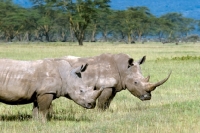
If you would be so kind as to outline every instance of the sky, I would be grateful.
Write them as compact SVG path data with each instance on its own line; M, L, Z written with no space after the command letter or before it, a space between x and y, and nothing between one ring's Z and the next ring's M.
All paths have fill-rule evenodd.
M200 0L111 0L111 2L110 4L112 9L121 10L127 9L129 7L141 6L145 6L149 8L151 13L158 17L167 13L171 12L175 12L182 13L183 15L183 16L192 18L200 20ZM13 0L15 4L16 3L26 7L30 7L31 5L30 1L28 0Z
M175 12L182 13L184 17L189 17L197 19L200 19L200 0L122 0L111 0L111 7L114 9L120 9L122 10L128 8L126 7L137 6L145 6L149 8L152 14L157 15L155 16L160 16L170 12Z

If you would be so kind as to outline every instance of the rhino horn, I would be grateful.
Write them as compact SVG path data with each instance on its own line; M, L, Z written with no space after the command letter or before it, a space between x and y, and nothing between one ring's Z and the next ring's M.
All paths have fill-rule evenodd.
M150 76L148 75L144 80L145 82L149 82Z
M93 99L94 99L98 98L101 94L105 87L102 86L99 90L94 90L93 95L94 96Z
M148 88L148 91L152 91L156 89L156 87L157 87L165 83L169 78L171 74L171 71L168 76L164 79L154 84L150 84Z

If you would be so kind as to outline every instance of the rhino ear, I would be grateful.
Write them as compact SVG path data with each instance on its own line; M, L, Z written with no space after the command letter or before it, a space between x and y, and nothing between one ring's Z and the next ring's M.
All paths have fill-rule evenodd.
M80 71L80 72L84 72L87 68L88 64L87 63L83 65L82 64Z
M83 73L86 69L88 65L87 63L83 65L72 70L71 73L73 75L77 75L80 79L82 77L81 74L82 71Z
M83 73L86 69L88 65L87 63L83 65L82 66L77 68L75 72L76 75L80 78L82 78L81 73L82 71Z
M132 66L133 66L133 64L134 60L131 58L129 58L128 63L128 68Z
M138 61L139 65L140 65L144 63L146 59L146 56L144 56Z

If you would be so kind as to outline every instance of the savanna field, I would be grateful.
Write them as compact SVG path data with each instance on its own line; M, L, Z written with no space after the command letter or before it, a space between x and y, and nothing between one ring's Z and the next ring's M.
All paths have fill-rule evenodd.
M138 44L122 44L102 43L99 42L95 43L84 43L84 46L80 46L76 43L0 43L0 58L9 58L19 60L34 60L46 58L55 58L70 55L83 57L94 56L104 53L124 53L128 54L136 60L139 60L142 56L146 55L146 62L141 65L142 72L145 77L151 75L150 82L156 82L166 77L172 69L172 73L170 79L163 85L152 92L152 99L149 101L141 101L132 95L126 90L119 92L112 102L109 109L104 112L98 110L97 108L89 110L83 108L66 98L60 98L53 101L54 108L53 109L52 118L45 125L38 121L32 120L32 104L22 105L13 105L13 106L0 103L0 129L1 133L192 133L200 133L200 43L180 43L179 45L171 44L152 43Z

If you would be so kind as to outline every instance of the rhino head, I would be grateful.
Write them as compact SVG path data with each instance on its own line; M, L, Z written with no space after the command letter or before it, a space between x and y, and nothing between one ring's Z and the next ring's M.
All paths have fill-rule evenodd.
M87 67L87 64L85 64L83 65L72 70L71 69L70 76L68 79L69 83L67 88L71 88L72 89L68 90L66 97L69 98L79 105L85 108L90 109L94 108L96 105L96 100L100 95L104 88L105 87L101 87L98 91L94 85L90 87L89 87L83 82L82 78L81 73L85 71Z
M139 61L133 62L135 61L131 58L129 58L129 59L126 66L126 71L121 74L123 79L122 84L123 88L129 89L128 90L129 92L140 99L140 100L144 101L145 100L150 100L151 98L151 91L155 90L156 88L157 87L165 83L169 78L171 74L171 71L169 74L166 78L156 83L151 83L149 82L150 76L144 78L141 72L140 65L144 63L146 59L146 56L144 56Z

